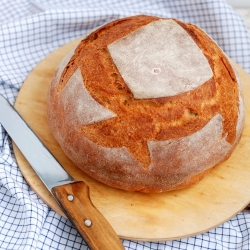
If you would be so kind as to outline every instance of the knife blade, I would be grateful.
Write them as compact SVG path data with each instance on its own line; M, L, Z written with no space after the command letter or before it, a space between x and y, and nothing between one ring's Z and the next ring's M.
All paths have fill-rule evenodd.
M75 182L72 176L66 172L66 171L37 136L12 105L0 93L0 122L8 134L18 147L44 184L57 201L69 220L73 223L88 245L90 249L95 250L99 249L103 250L118 249L124 249L120 239L106 219L94 205L90 199L89 188L83 181L79 181Z

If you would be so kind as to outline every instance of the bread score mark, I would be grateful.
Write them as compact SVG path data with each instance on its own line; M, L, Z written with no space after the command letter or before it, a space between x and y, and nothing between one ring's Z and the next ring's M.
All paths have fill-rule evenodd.
M200 49L190 36L178 23L171 19L166 20L160 20L154 21L147 25L143 26L130 34L108 45L108 49L115 64L124 80L132 92L136 99L157 98L162 97L175 96L195 89L213 77L213 73L206 58Z
M144 16L141 16L135 23L131 17L126 20L131 23L128 30L127 24L121 20L115 21L105 26L105 29L109 29L113 36L102 35L102 27L82 41L76 50L74 55L63 73L65 81L60 83L59 88L63 88L69 79L79 66L85 86L92 97L100 104L110 110L117 115L116 117L80 127L82 134L95 143L105 147L115 148L126 147L131 154L147 169L151 161L147 141L161 141L184 137L191 135L200 130L217 114L221 114L223 118L223 129L222 138L225 137L227 142L233 144L236 137L236 126L239 110L239 91L235 75L231 66L228 61L224 57L223 53L217 46L203 31L194 29L192 26L178 21L178 23L193 39L206 57L213 72L213 77L195 89L175 96L137 100L125 82L113 61L111 56L107 48L108 45L124 36L119 30L122 30L128 34L142 26L148 24L148 20L144 22ZM114 24L120 22L119 28ZM153 22L158 18L152 18Z
M74 123L76 126L80 124L88 124L101 121L102 120L109 119L116 116L113 112L96 102L89 93L86 89L83 81L80 69L78 68L68 81L67 85L64 88L61 93L62 98L61 99L64 110L67 114L65 117L68 123ZM84 109L84 115L81 114ZM76 101L72 101L73 98Z

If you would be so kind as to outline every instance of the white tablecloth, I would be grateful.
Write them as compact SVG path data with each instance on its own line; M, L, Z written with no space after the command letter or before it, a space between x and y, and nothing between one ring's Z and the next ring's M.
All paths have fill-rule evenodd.
M112 0L108 1L96 0L42 0L38 1L26 0L0 0L0 92L13 104L24 80L35 66L50 53L62 45L78 37L82 36L92 29L104 23L116 18L143 13L163 17L172 17L198 25L203 29L220 45L223 50L250 74L250 39L249 34L240 16L223 0L123 0ZM34 192L27 184L20 172L14 157L9 137L0 125L0 246L0 250L25 249L88 249L85 243L70 222L59 215L47 206ZM250 214L242 211L233 218L217 228L203 234L183 239L163 242L142 242L122 240L126 249L216 249L235 250L250 249Z

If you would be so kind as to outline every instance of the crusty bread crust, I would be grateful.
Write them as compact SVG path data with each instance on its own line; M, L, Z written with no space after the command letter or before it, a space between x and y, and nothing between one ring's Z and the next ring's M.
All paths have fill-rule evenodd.
M207 59L214 76L194 90L177 95L157 98L136 99L116 66L108 49L110 44L157 20L169 20L151 16L140 15L116 20L99 28L83 39L76 49L70 53L57 69L53 78L48 95L48 121L53 134L66 154L85 172L94 178L111 186L129 191L152 192L160 192L188 187L200 181L209 170L217 164L224 161L230 156L240 139L244 124L244 109L242 93L234 71L227 57L214 41L203 31L197 27L174 19L187 33L197 45ZM98 114L102 114L102 118L98 118Z

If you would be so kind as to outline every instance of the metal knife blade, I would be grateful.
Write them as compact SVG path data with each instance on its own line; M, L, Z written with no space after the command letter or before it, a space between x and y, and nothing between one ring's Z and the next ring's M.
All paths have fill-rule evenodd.
M52 187L73 182L74 180L63 168L46 147L42 142L33 132L26 122L23 120L19 114L9 102L0 94L0 122L20 150L29 162L32 167L49 190L51 193ZM51 174L51 169L52 169L55 174Z
M82 181L74 182L73 177L69 175L42 142L35 134L11 104L0 93L0 122L20 150L23 154L42 181L58 202L70 221L73 223L83 237L90 248L94 250L101 249L124 249L124 248L118 236L105 218L93 204L90 199L88 186Z

